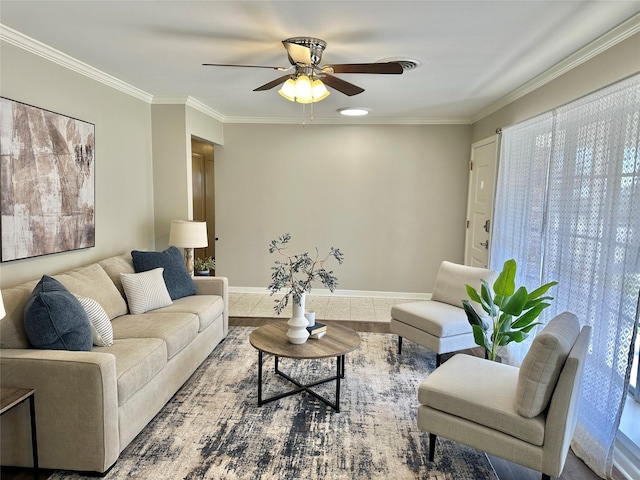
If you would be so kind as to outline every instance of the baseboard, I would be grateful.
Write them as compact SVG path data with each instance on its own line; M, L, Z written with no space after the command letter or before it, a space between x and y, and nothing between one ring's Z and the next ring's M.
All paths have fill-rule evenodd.
M332 293L327 289L313 289L309 294L315 296L327 296L356 297L379 298L392 298L418 300L429 300L432 294L426 293L396 292L374 291L350 290L336 290ZM229 286L229 293L269 294L269 291L263 287L239 287Z
M618 432L615 443L614 452L614 466L627 480L640 479L640 448L628 439L622 432Z

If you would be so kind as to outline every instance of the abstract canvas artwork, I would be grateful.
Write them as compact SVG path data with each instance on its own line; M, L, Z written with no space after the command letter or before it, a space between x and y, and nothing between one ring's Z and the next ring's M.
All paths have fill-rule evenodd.
M0 195L1 261L5 262L37 256L91 247L95 246L95 125L63 115L12 100L0 97Z

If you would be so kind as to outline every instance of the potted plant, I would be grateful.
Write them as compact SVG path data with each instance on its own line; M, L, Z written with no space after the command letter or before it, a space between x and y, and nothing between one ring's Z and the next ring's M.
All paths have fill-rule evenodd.
M202 276L208 276L211 270L215 269L215 261L213 257L207 257L203 259L197 257L194 262L194 267L195 275Z
M288 232L276 239L271 241L269 248L269 253L278 253L282 258L276 260L272 268L271 282L268 288L272 295L283 290L285 295L279 300L275 300L274 311L279 315L288 304L289 299L293 297L293 315L288 322L290 328L287 334L291 343L304 343L309 336L306 328L308 323L304 316L305 299L306 293L310 291L312 283L317 281L333 292L338 283L332 271L326 270L325 262L333 257L339 264L343 264L343 255L338 248L332 247L327 255L321 258L317 247L315 257L313 257L307 252L291 255L285 252L291 236Z
M289 300L292 296L294 303L300 305L302 294L310 291L313 282L317 281L333 292L337 286L338 282L332 271L326 270L324 265L326 261L333 257L339 264L343 263L343 255L338 248L331 247L330 251L324 258L320 258L318 248L313 259L308 252L290 255L285 252L287 244L291 239L290 233L286 233L275 240L272 240L269 249L269 253L278 253L284 260L275 260L275 264L272 268L271 283L268 287L272 295L284 289L284 296L279 300L275 300L274 310L279 315L288 304Z
M515 289L516 263L512 258L504 263L502 271L493 284L493 296L490 287L485 280L481 281L481 290L480 294L473 286L466 285L466 289L470 299L479 304L490 319L490 323L484 320L474 309L468 299L462 301L468 320L472 327L476 344L484 348L490 360L495 361L499 349L514 341L522 342L533 328L541 323L535 321L542 311L549 306L553 297L543 296L552 286L557 285L556 281L549 282L530 292L523 286Z

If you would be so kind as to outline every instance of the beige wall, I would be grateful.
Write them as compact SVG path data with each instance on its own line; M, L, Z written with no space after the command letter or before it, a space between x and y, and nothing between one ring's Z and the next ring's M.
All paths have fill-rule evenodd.
M38 277L45 273L52 274L135 248L154 248L151 130L149 104L9 44L2 42L0 46L0 67L1 71L0 94L5 97L93 123L96 127L96 184L95 188L96 230L96 247L88 249L50 255L0 264L0 286L5 287Z
M472 141L477 141L494 134L496 129L505 127L517 123L581 97L636 73L640 72L640 33L637 33L570 71L475 123L473 126Z
M187 185L187 137L185 127L186 119L184 105L152 105L151 109L152 113L153 162L154 206L154 215L156 247L161 250L167 247L169 236L171 219L188 219L190 214Z
M160 251L168 246L171 219L193 219L191 160L191 137L195 136L210 143L223 144L223 125L218 121L184 104L154 104L151 108L152 113L153 149L153 177L154 191L157 193L154 197L155 215L154 219L156 248Z
M228 276L231 286L266 288L275 256L268 253L269 241L286 232L291 233L295 242L290 249L295 253L317 247L324 253L332 246L338 247L345 253L345 264L335 268L341 290L405 292L430 292L440 263L444 259L461 262L463 257L470 135L470 126L344 125L266 125L226 124L225 129L225 145L215 149L216 186L216 233L220 240L216 244L217 274Z

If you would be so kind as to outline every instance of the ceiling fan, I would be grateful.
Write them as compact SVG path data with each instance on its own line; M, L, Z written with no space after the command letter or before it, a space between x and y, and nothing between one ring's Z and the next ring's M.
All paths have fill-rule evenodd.
M374 63L359 63L326 65L320 66L322 54L327 45L325 41L314 37L293 37L282 41L287 53L290 66L286 67L263 66L257 65L221 64L206 63L202 66L265 68L284 72L295 69L293 73L287 74L254 89L254 91L264 91L305 76L312 81L321 80L327 85L348 96L352 96L364 92L363 88L343 80L332 74L402 74L404 70L402 64L394 61ZM291 99L285 93L285 98Z

